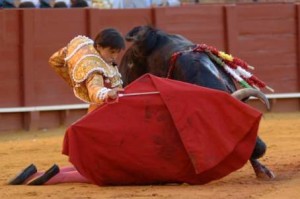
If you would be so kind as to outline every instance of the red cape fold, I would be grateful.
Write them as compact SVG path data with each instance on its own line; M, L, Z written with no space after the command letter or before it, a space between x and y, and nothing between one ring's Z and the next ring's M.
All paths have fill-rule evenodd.
M158 91L158 94L121 97L117 103L107 104L88 114L70 126L65 133L63 148L63 154L68 155L70 161L82 175L99 185L133 185L171 183L203 184L221 178L242 167L250 157L254 147L260 120L262 114L249 106L233 98L228 94L224 92L201 87L183 82L158 77L146 74L129 85L125 88L125 93L134 93Z

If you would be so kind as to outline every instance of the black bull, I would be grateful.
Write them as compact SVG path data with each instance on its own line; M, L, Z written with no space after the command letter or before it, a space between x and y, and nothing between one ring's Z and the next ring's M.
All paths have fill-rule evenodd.
M126 51L121 61L119 68L123 78L124 86L130 83L145 73L151 73L157 76L166 77L214 89L216 89L231 93L235 92L237 89L233 80L224 69L213 62L205 52L194 52L190 50L195 47L195 44L180 35L169 34L149 26L138 26L129 31L125 38L128 41L133 42L132 46ZM260 163L257 159L263 156L266 150L266 145L258 136L255 148L250 159L250 161L258 178L259 177L263 177L274 178L275 176L270 170ZM181 54L176 60L173 66L175 66L170 68L170 59L175 52L181 52Z

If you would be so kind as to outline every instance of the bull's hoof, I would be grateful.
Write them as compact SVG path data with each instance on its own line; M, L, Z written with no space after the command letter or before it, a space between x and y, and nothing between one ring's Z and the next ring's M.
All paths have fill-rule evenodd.
M262 165L262 167L260 169L256 170L255 171L257 178L262 179L273 179L275 178L275 174L269 169L266 167Z
M252 166L254 170L257 177L257 178L262 179L273 179L275 178L275 174L272 171L262 164L257 160L250 160Z

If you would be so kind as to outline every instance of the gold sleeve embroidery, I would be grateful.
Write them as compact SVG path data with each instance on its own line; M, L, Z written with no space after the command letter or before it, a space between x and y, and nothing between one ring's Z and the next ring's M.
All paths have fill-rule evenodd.
M102 104L104 101L100 99L99 98L97 95L100 90L100 89L104 88L104 80L102 75L98 73L93 73L88 77L86 81L86 85L88 92L89 97L91 102L99 104Z
M59 76L61 76L72 88L72 82L70 78L68 68L66 64L65 65L65 60L64 60L66 56L66 47L63 48L53 54L49 59L49 63L50 65Z
M59 67L63 67L65 63L64 59L66 55L66 47L63 48L53 54L49 59L49 64L52 66Z

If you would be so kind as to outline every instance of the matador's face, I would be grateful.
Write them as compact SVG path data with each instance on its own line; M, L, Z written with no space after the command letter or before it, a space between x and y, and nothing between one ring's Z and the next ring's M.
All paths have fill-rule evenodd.
M114 49L107 47L106 48L99 46L97 46L96 49L100 55L104 60L105 61L110 64L115 63L120 53L120 49Z

